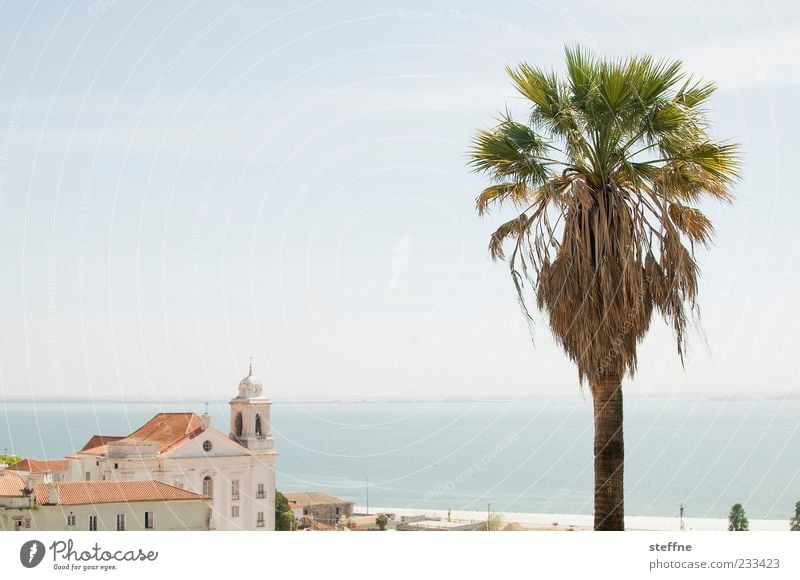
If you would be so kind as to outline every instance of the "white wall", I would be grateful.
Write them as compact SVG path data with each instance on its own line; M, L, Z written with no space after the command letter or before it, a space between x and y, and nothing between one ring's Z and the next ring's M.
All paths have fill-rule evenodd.
M98 531L116 531L116 513L126 513L126 531L144 531L144 511L154 511L154 531L181 530L207 530L208 504L202 500L171 500L169 501L139 502L71 506L60 506L40 505L30 512L32 516L32 529L47 531L88 531L89 515L98 515ZM70 513L76 516L76 527L67 527L67 517Z

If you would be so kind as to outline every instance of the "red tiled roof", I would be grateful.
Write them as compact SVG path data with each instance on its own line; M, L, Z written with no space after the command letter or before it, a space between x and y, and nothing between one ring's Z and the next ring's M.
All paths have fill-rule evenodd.
M33 473L47 473L55 471L65 471L69 469L69 461L65 459L61 460L44 460L24 459L20 461L6 468L6 469L16 471L23 471Z
M46 504L48 500L48 486L56 485L59 489L59 498L58 505L77 505L145 501L182 500L195 500L206 499L204 496L154 480L132 481L82 481L60 482L48 484L36 484L35 489L36 504Z
M20 497L24 495L23 490L25 486L25 483L21 477L17 474L3 469L0 473L0 496L7 497Z
M159 413L146 423L128 436L110 436L94 435L78 453L93 455L106 455L108 444L119 441L128 442L138 442L157 443L160 454L184 440L192 438L203 431L201 417L191 412L181 413Z
M191 412L182 413L159 413L144 425L126 437L121 441L128 441L157 443L159 447L159 452L162 453L171 447L187 438L192 438L202 431L202 418Z
M78 453L83 453L95 455L104 454L106 451L106 447L109 442L117 441L124 438L124 436L114 436L94 435L84 446Z
M340 504L354 503L351 501L342 499L320 492L282 492L290 504L304 507L308 506Z

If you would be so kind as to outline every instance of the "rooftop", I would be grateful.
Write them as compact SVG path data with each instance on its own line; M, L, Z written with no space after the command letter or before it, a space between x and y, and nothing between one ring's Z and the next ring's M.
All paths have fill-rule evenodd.
M83 453L95 455L105 454L107 449L107 444L124 438L124 436L114 436L94 435L84 446L78 453Z
M351 501L339 498L320 492L284 492L283 494L291 504L304 507L309 506L332 504L339 504L354 503Z
M23 491L26 483L23 480L17 473L11 472L7 470L0 470L0 496L5 497L21 497L24 495Z
M107 454L109 444L117 442L128 443L156 443L159 448L159 453L163 453L177 444L194 437L203 431L202 418L193 412L179 412L177 413L159 413L128 436L112 436L94 435L78 453L93 455L103 455Z
M196 500L207 499L203 496L156 480L132 481L80 481L60 482L48 484L37 484L34 491L37 504L48 504L48 486L57 486L59 490L58 505L77 505L145 501L186 500Z
M6 468L7 470L28 472L33 473L47 473L57 471L65 471L69 469L69 460L65 459L59 460L44 460L24 459Z

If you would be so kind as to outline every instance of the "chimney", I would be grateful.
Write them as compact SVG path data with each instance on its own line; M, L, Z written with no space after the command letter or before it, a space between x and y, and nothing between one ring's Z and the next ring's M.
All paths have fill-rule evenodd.
M211 422L211 416L207 413L206 413L201 416L201 426L203 430L207 430L210 426Z
M59 489L58 485L54 484L48 484L47 488L48 494L48 498L47 503L50 505L58 505L59 501Z

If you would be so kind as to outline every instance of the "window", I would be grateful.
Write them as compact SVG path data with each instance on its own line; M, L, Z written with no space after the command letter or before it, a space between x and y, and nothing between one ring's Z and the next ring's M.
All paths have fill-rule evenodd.
M89 515L88 520L88 527L89 531L97 531L97 515Z
M76 517L74 514L70 513L67 517L67 521L66 523L68 527L74 527L76 524Z
M202 447L205 452L209 452L212 450L213 446L211 442L212 441L207 440L203 442Z
M91 473L87 471L86 473L85 471L85 481L90 481L91 479Z
M145 526L144 524L145 529L154 529L154 512L150 511L145 511L145 519L144 517Z
M119 531L125 531L125 514L123 513L119 513L117 514L116 515L116 530Z
M237 437L241 437L243 433L243 422L242 413L240 412L235 415L235 433Z
M240 498L240 485L239 487L240 481L238 480L232 480L231 483L232 487L231 488L231 497L232 501L238 501Z
M309 515L310 511L308 508L304 508L303 510L303 514L305 515Z
M114 463L114 469L118 469L119 468L119 464L118 463Z
M213 481L210 476L206 476L203 480L202 494L207 497L213 498Z
M255 433L258 438L262 438L262 425L261 418L259 414L257 414L255 420Z
M335 509L335 514L337 518L340 516L340 509L341 508L337 507Z
M239 516L239 506L237 505L231 507L231 517L234 518L238 518Z
M265 525L264 512L257 512L257 518L256 527L264 527Z
M30 529L31 527L31 518L29 517L25 517L24 520L24 526L26 529Z
M265 486L262 482L257 485L256 499L262 499L266 497L265 490Z

